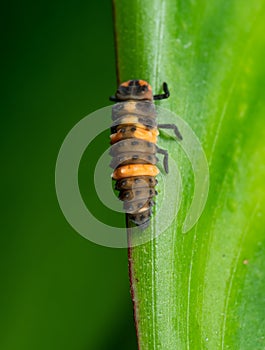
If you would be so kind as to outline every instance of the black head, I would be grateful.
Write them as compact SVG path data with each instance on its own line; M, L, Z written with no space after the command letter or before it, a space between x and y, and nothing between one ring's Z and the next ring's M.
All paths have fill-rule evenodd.
M150 85L146 81L142 80L129 80L129 81L122 83L119 87L115 95L116 99L121 101L128 100L148 100L152 101L153 100L152 89Z

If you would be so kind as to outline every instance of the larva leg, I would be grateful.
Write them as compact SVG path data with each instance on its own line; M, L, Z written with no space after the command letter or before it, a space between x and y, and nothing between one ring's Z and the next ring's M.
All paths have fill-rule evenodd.
M158 128L165 129L170 129L174 130L174 132L178 139L181 140L183 139L182 136L179 131L176 125L174 124L158 124Z
M164 156L163 163L166 174L167 173L169 172L168 163L168 152L165 150L161 149L157 147L157 153L163 154Z
M163 88L164 94L162 94L154 95L153 98L155 100L159 100L168 98L170 96L170 92L169 92L167 83L165 81L163 84Z

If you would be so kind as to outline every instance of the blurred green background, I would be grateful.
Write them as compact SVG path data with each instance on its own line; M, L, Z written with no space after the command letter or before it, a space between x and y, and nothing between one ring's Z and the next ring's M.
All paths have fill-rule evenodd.
M111 4L110 0L91 1L47 1L6 2L2 14L2 88L1 148L3 152L1 167L1 221L0 250L1 285L0 292L0 350L61 349L67 350L106 349L137 349L136 343L127 269L127 249L113 249L95 245L81 237L69 226L59 207L55 193L54 172L57 155L61 144L68 131L82 118L93 111L109 104L108 96L114 92L116 85L113 29ZM89 166L83 163L84 174L89 173ZM93 204L94 198L87 200Z

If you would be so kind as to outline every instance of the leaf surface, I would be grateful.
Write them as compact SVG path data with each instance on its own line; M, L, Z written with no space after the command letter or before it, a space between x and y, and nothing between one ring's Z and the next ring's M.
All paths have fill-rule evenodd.
M250 3L237 0L226 2L220 0L206 1L137 1L129 2L118 0L114 2L118 78L120 82L130 79L144 79L150 82L155 93L160 93L163 80L168 83L172 95L167 101L161 101L161 106L170 110L187 122L200 141L209 165L210 185L206 206L197 223L185 234L181 231L193 198L196 186L193 166L183 151L173 139L161 132L160 144L170 155L178 166L182 182L182 196L178 215L168 229L156 238L147 243L130 249L130 266L139 348L144 350L155 349L265 349L264 293L265 287L265 277L264 206L265 202L264 183L265 168L264 87L265 67L263 62L265 53L263 35L264 1L260 0ZM156 212L149 231L153 236L165 218ZM158 203L164 197L163 187L159 187ZM175 206L178 197L167 205Z

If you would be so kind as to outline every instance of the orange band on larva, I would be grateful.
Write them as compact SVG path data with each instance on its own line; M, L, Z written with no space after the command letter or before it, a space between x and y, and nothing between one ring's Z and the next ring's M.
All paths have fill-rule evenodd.
M141 139L154 143L158 142L157 141L157 136L159 133L157 129L150 130L146 130L142 128L136 127L136 129L133 133L132 135L134 139L135 138ZM111 144L113 144L123 139L129 138L122 133L121 129L116 133L115 133L110 136L111 140Z
M128 165L125 165L118 168L113 172L112 177L113 179L117 180L128 177L135 176L156 176L159 172L158 168L156 166L148 164L132 164Z

